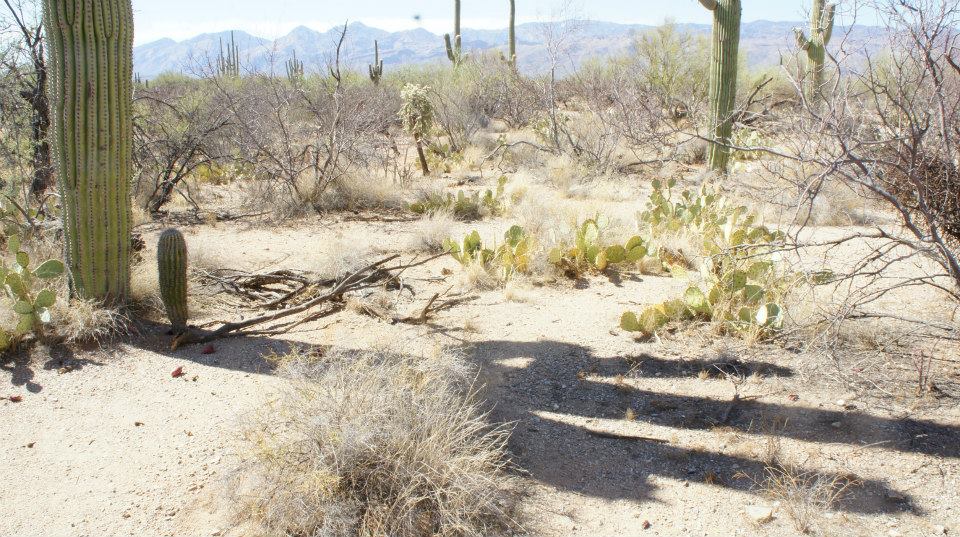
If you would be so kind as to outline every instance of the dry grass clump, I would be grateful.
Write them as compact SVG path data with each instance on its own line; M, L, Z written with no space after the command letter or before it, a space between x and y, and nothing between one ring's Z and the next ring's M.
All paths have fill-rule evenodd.
M815 529L816 522L838 502L850 488L857 485L857 480L849 477L808 471L782 460L779 436L770 436L767 441L763 456L766 466L766 476L759 484L763 493L772 500L776 501L791 520L796 530L802 533L809 533Z
M418 222L408 245L409 250L439 253L444 251L444 241L453 235L452 230L457 223L450 211L439 211L432 213L424 214Z
M52 325L57 337L67 343L101 342L126 331L128 322L128 318L121 312L115 309L106 308L97 301L74 298L69 300L63 299L57 301L51 309L52 319Z
M509 431L488 425L469 387L472 371L463 361L442 353L432 358L417 358L380 351L334 350L323 356L299 354L303 359L278 360L291 383L277 400L253 416L243 434L252 449L241 473L254 481L242 511L271 535L322 536L488 536L508 533L518 527L512 516L513 482L505 473L504 451Z
M369 247L358 243L355 238L341 237L329 243L322 256L315 265L310 267L321 279L331 279L338 278L355 271L361 268L371 261L371 251Z

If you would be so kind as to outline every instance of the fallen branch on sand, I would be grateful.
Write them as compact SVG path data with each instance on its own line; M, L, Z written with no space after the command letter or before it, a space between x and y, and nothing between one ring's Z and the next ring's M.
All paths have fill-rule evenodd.
M228 336L239 335L259 335L284 333L299 325L343 310L343 298L346 293L353 292L376 286L388 286L392 284L401 286L400 277L406 270L425 264L446 254L446 253L419 260L415 260L405 264L387 265L399 258L399 254L392 255L367 265L334 282L318 281L301 284L285 295L270 301L268 305L272 307L288 303L295 297L301 297L307 289L314 289L333 284L330 289L299 304L247 319L209 323L208 325L221 325L214 329L192 328L185 333L176 337L172 345L173 349L187 344L205 343ZM443 304L434 306L438 296L432 299L418 317L424 320L428 314L442 308ZM263 325L289 318L299 314L308 314L299 319L262 328ZM317 311L320 307L329 305L333 307Z

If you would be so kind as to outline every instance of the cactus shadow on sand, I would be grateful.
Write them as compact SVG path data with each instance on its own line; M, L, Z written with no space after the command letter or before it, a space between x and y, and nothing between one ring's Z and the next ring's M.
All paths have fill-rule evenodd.
M656 477L699 483L710 481L715 486L758 494L756 480L763 477L767 464L755 455L685 448L668 438L610 438L595 433L611 425L610 420L622 420L625 408L635 409L636 423L655 426L661 436L664 426L680 432L703 431L707 445L716 441L716 427L735 433L781 437L822 444L847 444L853 447L876 444L895 451L922 453L939 457L960 458L960 429L921 420L885 418L858 412L841 412L760 401L741 401L731 410L730 402L698 396L647 391L611 382L619 375L668 378L697 377L700 370L716 364L704 361L683 361L647 355L629 357L633 367L622 357L596 357L588 347L555 341L518 342L510 341L480 341L467 347L470 358L482 368L481 381L489 387L493 420L517 423L509 445L517 463L537 481L576 493L614 500L653 501ZM879 480L858 478L859 485L850 489L836 509L854 513L920 512L907 494ZM741 373L787 377L793 374L791 369L767 363L734 360L724 362ZM771 422L788 424L770 429L757 425ZM842 480L852 476L820 472ZM528 364L517 368L517 358ZM843 429L832 425L841 421Z

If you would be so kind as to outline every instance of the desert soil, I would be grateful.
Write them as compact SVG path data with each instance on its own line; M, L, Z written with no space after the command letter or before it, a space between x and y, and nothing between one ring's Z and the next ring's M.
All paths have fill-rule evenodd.
M770 449L801 471L857 481L830 512L812 514L815 531L826 536L924 536L960 533L960 408L952 397L917 405L912 398L853 390L841 380L853 365L836 366L818 355L780 346L752 345L699 331L639 343L617 328L620 313L672 297L684 285L668 277L625 275L620 278L591 277L581 281L472 292L477 299L437 315L427 326L393 325L349 310L302 326L282 337L226 339L215 343L212 355L195 345L171 351L162 325L143 323L125 340L87 349L42 349L3 365L0 389L0 473L0 536L223 536L248 534L225 499L241 444L238 433L248 411L273 399L283 384L265 357L296 344L336 345L354 348L390 344L416 355L440 346L457 351L478 366L492 420L514 424L510 452L525 486L523 514L532 536L709 536L798 534L786 503L777 504L760 490ZM283 267L309 269L342 252L344 242L372 256L405 250L416 224L340 217L311 218L280 227L238 222L189 226L187 239L206 265L261 270ZM454 284L458 267L451 259L437 259L406 275L417 294L410 308ZM476 224L458 224L451 236L478 227L491 236L510 224L504 219ZM208 318L231 318L237 311L205 304ZM957 369L940 369L944 381L960 382ZM159 225L144 227L147 244L154 244ZM772 521L757 522L767 508L772 508Z

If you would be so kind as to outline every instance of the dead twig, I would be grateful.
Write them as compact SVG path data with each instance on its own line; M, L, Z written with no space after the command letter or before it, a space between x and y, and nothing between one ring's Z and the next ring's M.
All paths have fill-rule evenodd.
M335 283L332 288L298 305L277 311L243 320L222 322L220 327L212 331L206 332L190 330L175 339L172 345L174 349L185 344L205 343L228 336L244 333L252 333L251 328L281 320L294 315L312 312L305 318L288 324L257 330L256 334L281 333L301 324L330 314L343 309L342 305L338 305L331 311L311 312L314 308L332 302L342 301L343 296L349 292L367 288L375 284L381 284L385 281L396 281L404 271L441 257L445 252L419 261L402 264L386 265L400 258L398 253L369 264L349 274Z

